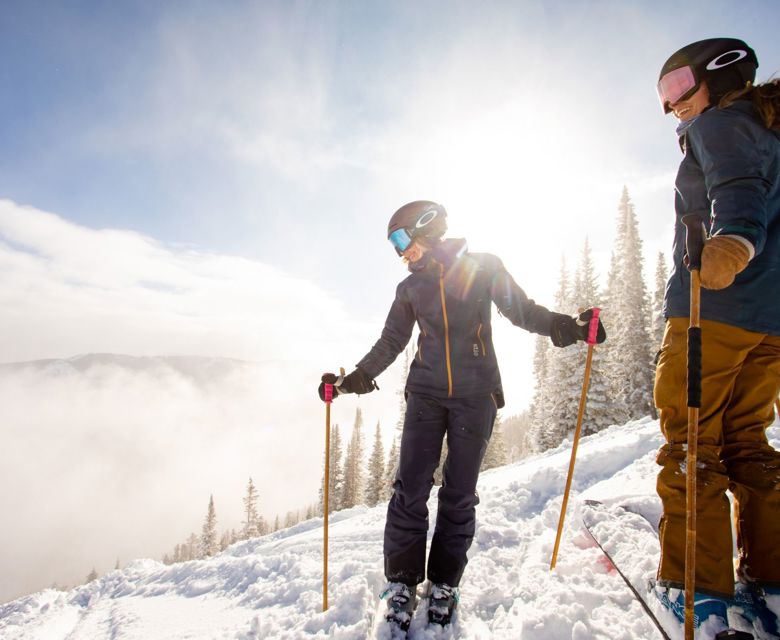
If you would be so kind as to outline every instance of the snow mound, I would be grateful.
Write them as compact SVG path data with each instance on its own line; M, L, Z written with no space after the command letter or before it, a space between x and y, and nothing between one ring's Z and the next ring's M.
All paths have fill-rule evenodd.
M334 514L330 519L329 610L322 613L322 520L313 520L284 531L235 545L212 559L169 565L143 559L68 593L46 590L0 606L0 637L9 640L68 640L114 638L119 640L230 639L237 640L327 638L338 640L362 640L371 636L382 584L382 540L385 506L370 509L358 508ZM580 444L571 500L556 570L551 573L549 566L570 455L570 442L556 449L483 474L479 486L478 526L461 592L461 604L453 625L436 633L424 628L424 615L415 615L409 636L414 640L461 639L530 640L643 639L656 637L657 633L630 593L583 530L575 513L581 497L626 505L656 523L661 509L655 493L655 453L662 441L657 422L643 419L584 438ZM776 424L769 430L773 446L780 447L780 427ZM435 493L429 504L433 523L436 508ZM651 572L658 558L647 558L646 566Z

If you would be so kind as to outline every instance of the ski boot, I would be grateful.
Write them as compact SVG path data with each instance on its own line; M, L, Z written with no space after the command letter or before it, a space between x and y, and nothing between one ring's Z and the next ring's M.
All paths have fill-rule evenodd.
M385 620L391 625L400 631L404 637L409 628L417 602L416 587L411 587L402 583L390 582L380 598L387 598L387 607L385 615Z
M694 627L698 632L697 637L704 638L714 638L714 640L753 640L753 636L748 633L729 628L727 611L729 602L721 598L707 594L695 592L694 597ZM685 622L685 598L683 589L663 586L656 583L652 591L664 608L671 612L683 626Z
M767 606L766 595L780 595L780 590L766 590L754 583L746 583L738 582L735 586L734 598L731 603L731 610L743 618L753 626L759 638L774 639L780 639L780 631L776 614Z
M435 624L441 626L445 626L450 623L455 609L459 600L459 589L448 585L444 583L433 583L429 595L428 616L429 624Z

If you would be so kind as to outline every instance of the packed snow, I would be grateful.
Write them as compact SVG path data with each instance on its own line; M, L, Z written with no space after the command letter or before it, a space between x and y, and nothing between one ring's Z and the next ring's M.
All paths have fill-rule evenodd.
M635 527L622 528L621 535L646 556L638 565L639 580L652 576L659 551L650 522L657 522L661 506L655 494L655 454L662 441L657 422L648 418L608 429L581 440L569 508L556 570L549 569L572 443L483 474L480 481L477 531L462 585L460 606L453 625L436 632L426 629L424 610L412 620L411 640L477 639L548 640L647 640L661 636L581 525L578 514L582 499L597 499L609 504L629 505L643 516ZM262 638L360 640L388 635L375 622L382 585L382 539L385 507L357 508L330 516L329 574L329 610L322 612L322 519L311 520L289 529L235 545L214 558L167 566L153 560L141 560L69 592L46 590L0 606L0 637L9 640L70 640L111 638L116 640L221 639L254 640ZM780 447L780 427L776 422L768 432L773 446ZM429 504L433 523L436 508L435 489Z

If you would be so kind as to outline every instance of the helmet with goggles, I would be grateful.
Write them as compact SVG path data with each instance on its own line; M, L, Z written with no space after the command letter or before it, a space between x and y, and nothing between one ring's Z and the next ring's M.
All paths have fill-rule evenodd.
M408 203L397 210L391 218L388 224L388 238L393 245L399 256L409 247L414 240L422 238L431 239L439 239L447 230L445 207L432 201L423 200Z
M668 113L672 110L671 105L691 97L700 87L702 80L706 81L711 104L717 104L723 96L732 91L741 89L755 80L756 70L759 65L754 51L742 40L731 38L713 38L689 44L673 54L662 67L657 85L657 90L664 112Z

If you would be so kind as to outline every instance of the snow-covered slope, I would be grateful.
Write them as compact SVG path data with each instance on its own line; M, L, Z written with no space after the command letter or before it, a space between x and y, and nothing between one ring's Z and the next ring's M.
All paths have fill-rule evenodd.
M236 545L213 559L168 566L144 559L71 592L44 591L0 606L0 637L7 639L73 640L110 638L119 640L304 638L365 639L370 635L379 592L383 583L381 554L384 506L371 509L359 508L332 515L330 522L330 610L322 613L322 520L314 520L268 536ZM656 468L653 457L661 442L657 423L648 419L609 429L581 441L570 510L555 572L548 570L570 453L569 445L484 474L479 486L478 528L462 586L461 607L455 625L437 635L422 628L422 619L413 621L411 638L428 640L434 638L573 640L657 638L657 632L604 558L584 534L574 511L580 497L598 498L610 502L629 501L653 520L661 511L654 492ZM780 446L780 429L776 423L769 432L774 446ZM436 505L434 495L430 503L433 522Z

